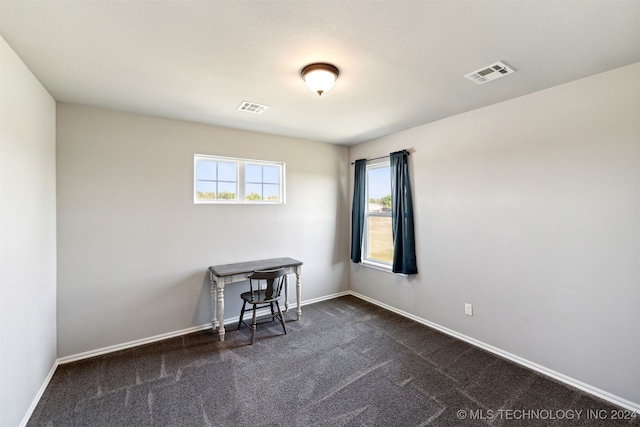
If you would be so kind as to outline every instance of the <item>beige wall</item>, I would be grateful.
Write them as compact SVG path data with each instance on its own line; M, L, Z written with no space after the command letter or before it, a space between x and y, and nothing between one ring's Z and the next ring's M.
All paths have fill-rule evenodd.
M329 144L65 104L58 104L58 356L63 357L206 324L210 319L207 267L214 264L287 256L303 261L303 301L348 290L348 211L346 195L347 148ZM193 205L193 157L194 153L286 162L287 205ZM225 318L239 316L241 283L226 287Z
M56 357L56 256L55 119L56 115L55 102L2 37L0 38L0 178L0 426L15 426L21 423L55 363Z
M350 160L380 156L402 148L416 149L410 157L413 174L419 275L408 279L353 265L350 277L350 289L389 305L640 405L640 154L640 67L639 63L351 147ZM464 303L473 303L474 317L464 316Z

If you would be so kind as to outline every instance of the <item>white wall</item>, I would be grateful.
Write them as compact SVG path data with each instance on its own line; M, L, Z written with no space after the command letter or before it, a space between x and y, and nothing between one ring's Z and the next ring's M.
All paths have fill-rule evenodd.
M55 102L2 37L0 39L0 426L14 426L20 424L46 379L56 360L56 247Z
M410 158L413 174L419 275L407 279L353 265L349 276L352 290L505 351L640 405L640 154L640 66L636 64L351 147L350 160L379 156L403 148L415 148ZM464 316L464 303L473 303L474 317ZM477 88L487 91L500 81Z
M58 356L63 357L204 324L210 321L208 265L287 256L303 261L302 298L306 300L348 290L348 263L347 148L328 144L66 104L58 104L58 315ZM193 157L194 153L286 162L287 205L266 206L250 205L193 205ZM225 316L229 318L239 316L241 283L225 287Z

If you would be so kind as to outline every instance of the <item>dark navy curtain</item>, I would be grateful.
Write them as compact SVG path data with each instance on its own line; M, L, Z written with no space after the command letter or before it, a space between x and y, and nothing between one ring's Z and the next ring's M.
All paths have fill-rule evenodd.
M362 248L364 225L364 221L366 197L365 193L366 173L366 159L355 160L354 188L352 210L352 226L351 249L351 258L354 263L360 263L362 260Z
M417 266L415 248L413 206L409 172L408 159L409 154L406 150L390 153L391 185L392 224L394 251L392 269L393 273L417 274Z

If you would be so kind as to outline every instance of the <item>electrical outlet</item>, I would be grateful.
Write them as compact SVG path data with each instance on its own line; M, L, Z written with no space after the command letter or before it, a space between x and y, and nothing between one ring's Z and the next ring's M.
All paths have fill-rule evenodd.
M468 303L465 303L465 314L469 316L473 316L473 308L472 304Z

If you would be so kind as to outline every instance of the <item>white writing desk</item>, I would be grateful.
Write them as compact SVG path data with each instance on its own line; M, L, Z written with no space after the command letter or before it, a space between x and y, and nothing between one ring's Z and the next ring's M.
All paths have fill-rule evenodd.
M220 341L224 341L225 332L224 321L224 288L226 284L248 280L248 277L252 272L260 270L269 270L283 268L290 274L295 273L296 281L297 319L301 319L301 283L300 281L302 262L288 257L221 265L213 266L209 267L211 286L212 328L214 332L217 327ZM288 311L288 279L285 275L285 311Z

